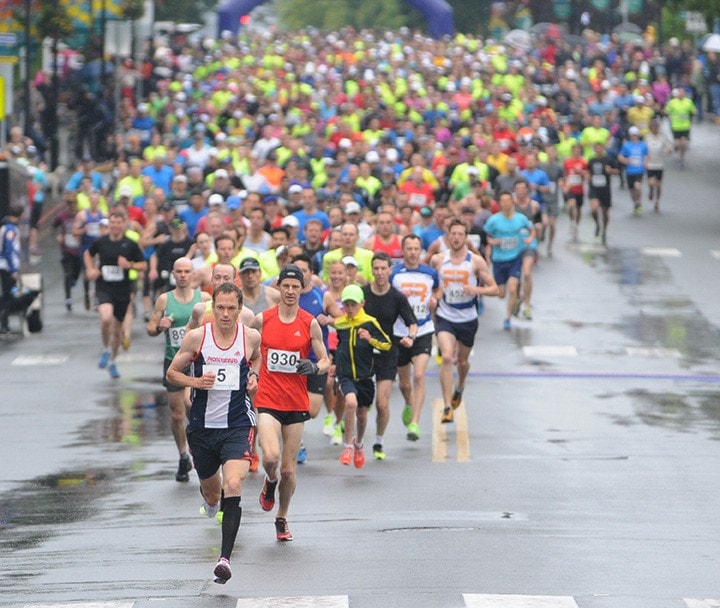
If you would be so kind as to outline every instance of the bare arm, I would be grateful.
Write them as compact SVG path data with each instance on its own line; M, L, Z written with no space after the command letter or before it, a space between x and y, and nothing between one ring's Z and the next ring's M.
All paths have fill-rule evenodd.
M311 340L311 345L314 353L317 359L318 374L323 374L327 372L330 366L330 361L327 355L322 335L322 331L318 322L314 319L313 319L310 326Z
M172 324L172 318L163 315L167 304L167 295L164 293L157 298L150 318L146 326L146 331L149 336L154 337L159 335L165 330L170 328Z
M206 372L200 377L191 377L184 373L183 369L187 368L192 362L197 354L201 346L203 335L203 330L199 328L191 331L185 335L180 348L170 365L166 375L167 381L178 386L188 387L207 390L211 388L215 382L215 372Z

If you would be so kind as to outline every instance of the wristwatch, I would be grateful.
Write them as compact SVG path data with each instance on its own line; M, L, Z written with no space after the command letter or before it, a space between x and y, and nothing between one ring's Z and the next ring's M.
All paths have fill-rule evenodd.
M414 342L416 338L416 336L414 335L408 335L407 337L411 339Z

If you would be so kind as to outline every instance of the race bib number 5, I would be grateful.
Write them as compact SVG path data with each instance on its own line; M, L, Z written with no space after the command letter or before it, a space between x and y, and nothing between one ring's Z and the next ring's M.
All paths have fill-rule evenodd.
M297 373L296 367L300 357L299 352L293 351L287 351L275 349L268 349L267 362L267 369L272 372L283 373Z
M209 371L215 373L215 382L210 390L239 390L240 386L240 369L238 365L223 365L205 364L203 367L203 375Z

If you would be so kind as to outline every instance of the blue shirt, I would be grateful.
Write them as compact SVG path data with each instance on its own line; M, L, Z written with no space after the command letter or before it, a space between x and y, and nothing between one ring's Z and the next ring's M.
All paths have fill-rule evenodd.
M419 235L421 239L423 249L427 251L430 245L436 240L440 237L444 235L444 231L437 227L436 223L433 223L421 231Z
M327 215L324 211L318 210L309 214L302 209L292 214L294 216L298 219L299 227L297 235L298 240L303 244L305 240L304 227L307 221L311 219L316 219L322 222L323 230L326 230L330 228L330 223Z
M485 222L484 229L489 236L496 239L500 239L500 244L492 246L492 261L504 262L513 260L520 256L523 250L526 246L523 240L527 235L520 234L522 230L531 230L533 226L526 216L520 213L515 212L510 218L501 213L494 214Z
M151 177L154 186L163 188L167 194L171 194L171 183L174 177L174 170L168 165L163 165L158 169L153 165L143 168L140 174Z
M537 186L550 186L551 183L547 175L543 170L537 168L531 172L528 170L523 170L519 172L525 177L531 185L533 184ZM543 197L543 193L537 190L530 188L530 197L542 205L544 200Z
M316 287L312 287L309 291L301 294L299 300L299 307L315 317L325 313L323 302L323 293ZM323 340L326 350L328 349L328 336L329 330L327 325L320 325L322 332ZM309 359L313 361L317 361L317 357L311 348L310 350Z
M79 190L81 182L85 175L84 171L76 171L71 177L66 184L65 189L66 191L71 190ZM93 190L100 191L103 187L103 179L101 173L92 171L89 177L91 180Z
M179 213L178 217L184 221L188 228L188 234L194 237L200 219L208 214L208 209L204 208L197 212L190 207L188 207Z
M645 171L644 163L648 153L647 145L642 141L633 142L631 141L626 141L621 148L619 154L626 158L626 175L642 175Z

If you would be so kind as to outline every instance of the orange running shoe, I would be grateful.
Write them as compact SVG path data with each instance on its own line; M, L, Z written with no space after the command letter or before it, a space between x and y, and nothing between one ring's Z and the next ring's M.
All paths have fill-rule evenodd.
M353 459L353 447L345 447L343 450L341 455L339 459L339 462L344 465L350 465Z

